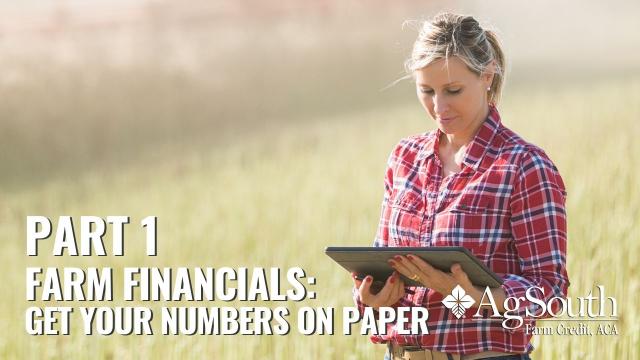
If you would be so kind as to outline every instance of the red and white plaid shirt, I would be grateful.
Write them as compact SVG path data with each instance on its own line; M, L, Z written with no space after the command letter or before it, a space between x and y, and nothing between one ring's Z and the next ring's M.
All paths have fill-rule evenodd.
M536 297L546 302L554 297L566 298L569 282L566 267L566 224L565 203L566 193L559 172L543 150L527 142L501 124L497 109L491 105L489 114L465 152L461 172L442 178L442 164L437 152L441 130L436 130L401 140L390 156L385 178L385 190L380 222L374 243L376 247L413 246L464 246L504 280L502 287L508 297L524 297L527 289L534 286L545 288L544 295L535 291ZM458 319L441 302L446 295L425 287L407 287L408 293L395 306L423 306L429 310L428 334L399 335L394 325L389 325L386 336L371 335L372 342L414 346L445 352L466 354L488 351L523 353L532 351L530 331L525 332L525 326L512 330L503 328L502 321L473 319L478 307L469 308L464 317ZM518 313L524 315L524 307L538 312L536 303L522 302ZM354 299L362 314L365 305L360 302L358 291L354 288ZM483 309L484 318L491 315L489 309Z

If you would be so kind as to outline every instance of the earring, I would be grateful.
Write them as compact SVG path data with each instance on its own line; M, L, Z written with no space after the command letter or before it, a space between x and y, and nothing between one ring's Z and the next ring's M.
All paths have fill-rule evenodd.
M490 87L486 87L488 88L485 90L490 91Z

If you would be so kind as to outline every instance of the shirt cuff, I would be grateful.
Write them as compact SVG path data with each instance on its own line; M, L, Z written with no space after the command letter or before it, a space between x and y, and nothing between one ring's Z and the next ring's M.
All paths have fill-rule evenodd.
M507 274L501 287L504 291L507 298L514 298L518 301L508 301L506 305L505 315L517 317L513 319L506 320L505 325L508 327L507 330L512 333L524 331L527 324L533 324L537 318L542 318L542 316L539 317L527 316L527 309L530 314L536 315L541 314L545 309L538 303L532 302L527 299L527 292L532 296L541 301L545 299L544 294L540 291L540 287L529 280L521 276L513 274ZM520 317L523 323L520 323Z

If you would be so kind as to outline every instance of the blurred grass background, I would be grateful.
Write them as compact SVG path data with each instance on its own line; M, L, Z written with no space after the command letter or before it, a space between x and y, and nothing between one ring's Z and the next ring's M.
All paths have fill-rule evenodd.
M320 253L328 245L370 245L378 219L384 167L389 151L399 138L434 127L417 102L411 82L386 87L402 75L402 64L417 33L400 27L404 20L425 18L442 9L471 13L499 29L510 61L506 91L500 110L505 124L546 150L560 169L568 189L570 296L584 296L599 283L619 301L619 336L536 336L534 358L635 358L640 346L637 312L639 227L638 163L640 126L640 81L637 22L631 19L639 5L619 1L612 7L595 2L515 4L500 0L489 8L484 2L462 1L447 3L334 1L301 2L208 2L112 1L0 3L0 26L0 237L6 245L0 256L4 293L0 315L0 358L253 358L381 358L384 350L360 336L262 336L191 337L81 336L77 325L73 336L32 338L24 333L24 268L28 266L110 266L117 270L125 266L302 267L318 279L317 299L287 304L294 313L299 306L351 306L350 281L342 271ZM61 215L129 215L132 219L125 257L54 258L45 244L37 258L25 257L25 216L36 214L57 218ZM148 214L159 217L159 257L145 257L135 225Z

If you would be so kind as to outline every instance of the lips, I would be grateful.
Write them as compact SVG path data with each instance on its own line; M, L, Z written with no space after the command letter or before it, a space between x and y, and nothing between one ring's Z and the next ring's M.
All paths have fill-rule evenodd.
M440 118L440 121L443 122L448 122L455 119L457 117L448 117L446 118Z

